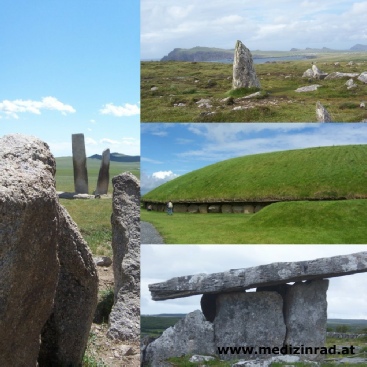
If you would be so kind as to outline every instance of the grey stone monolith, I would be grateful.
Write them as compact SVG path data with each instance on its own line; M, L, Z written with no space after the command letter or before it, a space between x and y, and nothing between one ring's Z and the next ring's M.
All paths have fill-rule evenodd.
M86 155L84 138L84 134L72 134L72 148L73 158L74 180L75 193L88 193L88 178L86 162Z
M108 336L113 339L126 340L137 340L140 336L140 187L139 180L132 174L127 172L113 178L113 213L111 219L112 231L113 265L115 288L115 302L109 318L109 325Z
M330 115L324 106L318 101L316 104L316 113L317 121L320 122L332 122L332 119Z
M240 41L238 40L235 46L234 58L233 67L233 76L232 87L233 89L244 88L260 88L260 82L256 74L251 53L249 49Z
M53 301L59 275L59 261L57 253L57 244L58 228L57 213L58 201L54 182L55 161L46 144L37 138L18 134L4 136L0 140L0 362L0 366L18 367L36 366L39 351L41 330L52 312Z
M206 321L204 315L198 310L195 311L190 313L184 318L179 321L173 326L164 331L160 337L147 346L145 356L143 362L149 362L150 367L160 367L165 366L164 361L171 357L181 357L182 355L193 354L215 355L213 323Z
M47 144L33 137L16 134L0 138L0 365L12 367L38 366L81 366L84 353L97 300L98 282L97 274L91 254L77 227L65 210L58 202L54 177L56 170L56 164Z
M326 338L327 310L327 301L326 294L330 280L323 280L316 280L296 283L292 286L288 288L284 300L284 308L285 322L287 326L287 334L285 340L285 344L294 346L319 347L324 346ZM319 354L308 354L304 356L309 360L321 359Z
M286 328L283 315L283 299L277 292L232 292L218 295L216 301L216 315L213 322L214 330L214 340L216 349L220 347L239 347L246 346L255 348L269 346L282 348L286 333ZM220 359L226 360L244 358L249 359L261 357L258 349L255 349L253 353L219 354Z
M101 160L101 164L98 177L97 186L95 193L97 195L104 195L108 193L109 179L110 156L110 151L111 150L107 149L103 151Z

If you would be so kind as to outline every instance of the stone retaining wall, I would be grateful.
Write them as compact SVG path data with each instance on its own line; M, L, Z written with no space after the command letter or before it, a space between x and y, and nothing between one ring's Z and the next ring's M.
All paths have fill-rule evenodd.
M271 202L263 203L257 203L236 202L232 203L173 203L174 207L174 212L179 213L199 213L203 214L212 213L239 213L250 214L258 212L266 206L271 204ZM160 203L144 202L143 205L146 210L150 204L153 211L157 211L162 212L166 211L166 204Z

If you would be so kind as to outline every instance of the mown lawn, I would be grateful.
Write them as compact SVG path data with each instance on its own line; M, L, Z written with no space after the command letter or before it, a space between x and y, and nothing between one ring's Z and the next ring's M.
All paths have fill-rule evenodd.
M367 200L342 200L340 201L317 201L285 202L272 204L255 214L201 214L175 213L171 216L161 212L149 212L141 209L141 220L152 223L160 233L167 244L364 244L367 240Z
M353 54L332 54L319 55L317 59L301 61L285 61L274 63L254 65L261 84L261 96L250 101L254 108L236 111L232 108L239 105L221 101L231 95L232 81L232 64L201 62L141 62L141 122L316 122L315 106L318 100L325 106L335 122L359 122L367 118L367 110L359 107L360 103L366 99L367 91L367 85L354 78L358 87L350 90L344 85L348 78L333 80L310 80L302 77L303 73L311 67L311 61L316 62L319 68L324 72L331 73L336 71L350 73L367 71L366 53L357 53ZM296 88L318 83L322 86L317 91L302 93L295 92ZM199 108L197 102L203 99L210 99L211 108ZM236 98L251 94L253 90L241 92ZM340 66L334 66L335 61L340 61ZM354 61L355 65L349 66L348 61ZM175 105L185 104L181 107Z

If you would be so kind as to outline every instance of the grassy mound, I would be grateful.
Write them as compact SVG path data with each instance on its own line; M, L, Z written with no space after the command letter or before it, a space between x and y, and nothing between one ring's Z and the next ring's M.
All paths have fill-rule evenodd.
M142 201L165 202L169 200L176 202L184 201L195 202L238 201L283 201L317 199L346 199L367 198L367 170L366 166L367 150L367 145L349 145L343 146L322 147L260 154L231 159L214 164L181 176L160 186L143 196Z

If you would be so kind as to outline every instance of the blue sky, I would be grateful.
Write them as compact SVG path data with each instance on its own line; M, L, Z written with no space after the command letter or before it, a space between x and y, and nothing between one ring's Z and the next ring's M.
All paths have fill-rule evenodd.
M367 124L354 124L332 123L325 124L265 123L211 123L187 124L142 123L141 128L141 141L142 145L141 158L141 190L143 194L169 180L181 175L219 161L235 157L253 154L283 150L297 149L311 147L356 144L367 144Z
M85 133L87 155L101 152L108 147L113 151L131 155L139 154L140 150L140 78L139 55L140 13L139 0L126 1L114 0L105 1L99 0L83 1L65 0L35 1L17 0L3 0L0 15L0 135L11 133L25 133L34 135L48 142L55 157L71 155L71 133Z
M201 296L197 296L161 301L153 301L148 288L148 284L163 282L174 277L204 273L213 273L268 264L275 262L283 262L302 261L325 257L350 254L367 250L367 245L284 245L176 245L172 246L164 245L141 245L141 314L186 313L199 309ZM367 293L360 290L365 288L367 273L362 273L338 278L331 278L327 294L328 310L328 318L367 319Z
M197 46L216 47L228 49L234 48L237 39L241 40L250 50L289 50L293 48L318 48L327 47L335 49L348 49L358 43L367 44L367 25L365 19L367 12L367 1L357 0L325 0L321 1L311 0L278 0L273 2L266 0L213 0L209 2L192 0L141 0L141 59L148 59L162 58L175 48L189 48Z

